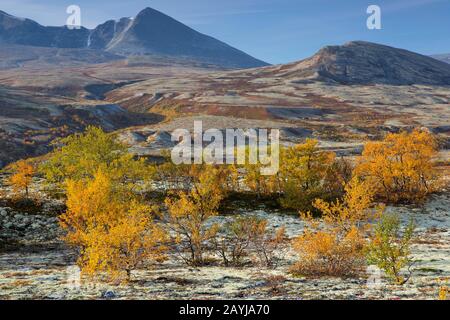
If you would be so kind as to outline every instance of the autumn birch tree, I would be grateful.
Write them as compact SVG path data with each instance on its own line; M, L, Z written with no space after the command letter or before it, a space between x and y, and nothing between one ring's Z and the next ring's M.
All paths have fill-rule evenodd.
M67 180L67 211L60 218L60 223L67 233L64 240L80 249L80 256L78 262L81 268L86 274L93 275L99 272L106 272L110 278L115 280L125 276L129 280L132 271L148 259L155 261L161 260L166 247L166 236L164 231L153 222L152 208L145 204L127 188L111 179L109 175L99 170L92 179L78 180Z
M207 224L208 220L218 214L218 209L225 192L223 176L219 168L208 165L198 172L198 176L192 184L190 191L181 191L170 194L165 201L168 209L168 213L165 217L169 227L175 235L175 241L181 251L181 256L187 264L199 266L205 263L205 253L209 241L216 235L218 228L217 224Z
M304 210L311 210L311 204L314 199L318 197L324 197L324 183L327 172L334 162L335 158L335 153L323 151L318 148L318 140L307 139L305 143L301 144L282 150L280 171L283 196L281 200L282 207Z
M384 140L379 142L368 142L365 146L362 154L355 169L355 174L370 182L372 188L376 189L376 195L383 200L390 202L415 202L423 200L427 194L434 191L436 187L438 179L438 173L434 167L433 163L433 159L437 154L437 145L433 136L425 131L415 130L411 133L403 132L396 134L388 134Z
M24 160L20 160L12 166L13 173L9 180L10 184L12 185L15 192L24 192L26 197L29 198L29 188L32 182L32 179L35 172L34 167L28 162Z

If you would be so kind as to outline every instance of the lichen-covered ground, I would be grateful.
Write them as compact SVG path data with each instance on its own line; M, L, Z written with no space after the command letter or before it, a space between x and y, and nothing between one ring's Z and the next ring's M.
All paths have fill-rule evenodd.
M195 299L437 299L439 288L450 276L450 195L448 192L433 196L423 207L387 207L388 211L399 213L405 223L412 217L417 221L416 237L412 250L412 254L416 261L411 280L404 286L389 285L384 278L379 286L367 286L367 277L372 273L362 272L359 278L344 279L336 278L301 278L290 275L288 271L289 267L296 259L292 252L286 252L278 268L270 269L261 267L229 268L214 266L191 268L184 265L174 257L162 264L134 272L131 283L119 286L103 283L94 283L84 280L80 283L75 265L76 254L59 241L54 239L59 233L55 219L49 217L20 215L16 218L17 213L1 210L1 219L9 221L8 227L12 228L19 223L22 236L31 232L32 236L25 237L22 246L10 248L0 252L0 299ZM239 214L254 214L269 219L271 227L286 226L287 233L291 238L302 231L302 223L297 217L261 210L243 211ZM225 216L216 219L227 219Z

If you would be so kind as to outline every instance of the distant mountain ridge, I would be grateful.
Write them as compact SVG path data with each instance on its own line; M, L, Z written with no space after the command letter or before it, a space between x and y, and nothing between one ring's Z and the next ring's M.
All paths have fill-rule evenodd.
M117 21L111 19L92 30L84 28L70 30L66 26L58 27L49 27L43 26L32 20L15 17L0 10L0 43L58 48L78 48L102 50L127 56L132 55L148 55L178 57L229 68L249 68L265 66L268 64L251 56L216 39L198 32L170 17L154 9L146 8L134 18L123 18Z
M2 11L0 11L0 42L10 44L15 44L45 47L70 48L83 48L86 43L86 39L89 33L89 30L85 28L70 30L66 27L45 27L32 20L28 19L17 18Z
M409 51L388 46L364 41L354 41L338 46L327 46L318 51L315 55L307 59L278 67L265 68L265 70L275 69L278 76L282 77L304 79L313 79L344 84L377 84L400 85L425 84L432 85L450 85L450 65L427 56Z

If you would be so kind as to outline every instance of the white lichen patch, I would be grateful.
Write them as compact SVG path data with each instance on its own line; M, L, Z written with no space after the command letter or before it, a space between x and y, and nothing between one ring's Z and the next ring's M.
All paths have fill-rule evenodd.
M103 282L96 282L82 277L80 282L75 264L76 258L75 252L60 243L47 244L43 243L39 246L21 248L0 253L0 299L193 299L437 299L441 279L448 278L450 274L450 194L432 195L426 204L420 207L388 207L387 212L397 212L405 225L412 217L417 224L416 235L412 249L412 255L416 262L413 267L413 276L407 284L400 286L390 284L383 277L379 286L367 286L367 278L371 275L363 270L358 277L345 279L328 277L314 278L294 277L289 272L289 268L296 258L294 252L287 252L276 269L257 266L234 268L215 265L198 268L188 267L174 256L162 264L154 266L149 266L133 272L131 282L127 284L114 285ZM291 239L302 232L303 224L297 216L262 210L250 211L240 210L239 214L247 215L251 214L268 219L270 228L286 227L287 236ZM215 217L215 222L227 220L230 216Z

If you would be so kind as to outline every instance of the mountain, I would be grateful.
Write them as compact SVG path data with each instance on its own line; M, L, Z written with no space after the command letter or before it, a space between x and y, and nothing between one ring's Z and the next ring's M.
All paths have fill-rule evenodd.
M66 27L45 27L32 20L28 19L17 18L2 11L0 11L0 43L35 46L42 47L71 48L83 48L86 44L88 35L90 31L85 28L71 30Z
M90 34L87 43L87 48L100 49L106 49L109 43L115 38L119 37L122 33L129 25L133 20L129 18L123 18L118 21L110 20L96 27Z
M432 58L445 62L450 64L450 54L440 54L436 55L433 55Z
M421 84L438 85L450 85L450 65L429 57L405 50L374 43L359 41L355 41L339 46L328 46L323 48L311 58L298 62L282 66L278 71L279 76L321 80L343 84L378 84L401 85Z
M112 52L126 55L143 54L149 54L175 56L186 57L232 67L257 67L267 65L263 62L255 59L244 53L226 44L211 37L202 34L194 30L166 15L151 8L147 8L141 12L133 19L129 21L127 26L112 39L107 46L107 50Z
M70 30L66 26L58 27L49 27L43 26L32 20L15 17L0 10L0 42L4 44L22 45L43 47L95 49L128 56L143 55L149 55L159 57L179 58L229 68L249 68L265 66L268 64L253 57L218 40L198 32L170 17L154 9L146 8L134 18L123 18L117 21L111 20L104 23L91 30L84 28Z
M364 132L373 135L380 134L381 130L392 131L419 126L423 126L440 132L450 125L448 106L450 94L450 65L416 53L379 44L357 41L338 46L326 46L308 59L288 64L241 70L225 71L182 75L183 82L171 75L144 80L118 88L104 95L109 103L116 103L129 110L137 112L172 112L179 115L171 128L182 128L193 121L188 116L213 116L218 119L212 128L223 128L221 123L233 126L233 120L227 121L222 119L236 118L266 121L282 121L281 127L287 122L299 129L307 129L335 139L334 130L344 135ZM272 122L266 126L274 127Z

